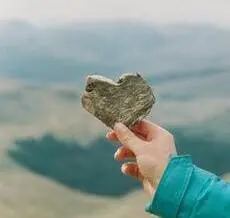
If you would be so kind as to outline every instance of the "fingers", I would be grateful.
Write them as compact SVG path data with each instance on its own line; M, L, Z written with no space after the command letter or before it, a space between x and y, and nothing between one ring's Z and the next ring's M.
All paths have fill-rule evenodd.
M106 138L111 141L114 142L118 141L118 139L116 135L116 132L113 130L111 131L106 134ZM143 140L146 140L146 138L142 135L139 133L134 132L134 134L138 137Z
M134 162L129 162L124 164L123 164L121 168L122 173L126 175L134 177L141 181L143 181L144 178L143 177L139 171L138 165Z
M162 128L159 126L158 125L146 120L141 120L143 121L139 121L132 129L132 130L136 136L137 136L141 139L146 141L150 141L160 132L158 131L162 131ZM115 131L113 129L111 132L107 133L106 137L111 141L118 141L118 138Z
M121 143L122 144L128 148L135 154L137 154L141 149L144 143L144 141L139 138L127 127L124 124L120 123L116 123L114 127L114 130L118 139Z
M130 150L124 146L123 146L119 148L118 149L114 156L115 159L121 161L119 160L123 160L129 158L135 158L135 154Z
M145 137L147 141L151 141L155 135L156 135L159 130L160 127L157 125L151 122L146 120L141 120L143 121L139 121L133 128L133 131L141 134Z
M146 179L143 176L140 172L138 167L137 163L133 162L129 162L124 164L123 164L121 168L122 173L128 176L129 176L133 177L137 179L141 182L142 182L143 186L143 187L145 191L149 196L151 198L153 197L155 193L155 189L153 185Z
M113 131L111 131L106 134L106 138L110 140L111 141L118 141L118 139L116 135L115 131L111 130Z

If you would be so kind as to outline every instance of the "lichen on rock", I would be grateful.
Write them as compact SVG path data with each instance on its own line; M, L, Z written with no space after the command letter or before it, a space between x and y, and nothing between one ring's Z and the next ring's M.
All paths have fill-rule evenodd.
M115 122L120 122L124 124L130 128L138 121L144 119L150 112L155 101L155 97L153 93L152 89L140 74L128 73L121 76L117 82L102 76L98 75L91 75L87 77L86 85L85 90L82 96L82 105L87 111L95 116L107 126L113 129Z

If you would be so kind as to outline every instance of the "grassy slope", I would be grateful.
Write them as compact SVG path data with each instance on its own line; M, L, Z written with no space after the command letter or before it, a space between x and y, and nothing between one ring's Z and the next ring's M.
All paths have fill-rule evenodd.
M132 215L133 218L143 217L148 217L144 211L144 207L148 200L142 192L136 192L123 198L115 200L111 198L104 198L81 193L57 184L46 179L35 175L23 170L2 170L0 174L0 180L1 198L0 205L1 217L8 218L28 218L32 217L37 218L81 218L97 217L122 218Z
M137 192L117 200L104 197L95 197L75 191L52 181L22 169L16 165L11 160L7 158L6 153L13 144L14 140L20 138L25 139L32 136L38 138L46 132L51 132L64 139L76 138L84 142L83 146L87 146L92 140L86 136L92 135L92 139L105 132L104 126L90 115L84 112L79 106L78 97L74 96L76 92L75 87L63 86L53 86L36 88L20 84L9 89L10 86L0 92L2 107L0 118L8 117L8 119L1 123L1 169L0 178L2 191L0 205L1 215L6 218L20 218L39 217L50 218L69 217L73 218L78 217L102 217L121 218L126 217L132 214L132 217L143 217L148 216L144 214L143 209L147 200L141 193ZM205 116L197 117L196 121L190 119L189 115L194 109L198 111L200 107L196 107L197 103L203 105L198 97L194 97L190 99L182 100L162 95L162 90L159 85L158 89L161 94L160 98L161 104L158 104L154 114L159 120L170 121L169 123L165 122L165 125L174 126L190 127L184 140L191 135L199 140L203 133L199 130L215 131L217 136L221 136L219 125L227 125L227 120L228 114L226 111L228 104L224 98L218 100L220 105L216 105L214 100L205 96L206 101L202 103L216 107L208 113L199 110ZM193 141L189 140L190 147L188 147L199 154L201 147L193 147ZM222 148L217 150L221 158L221 150L226 156L228 153ZM202 86L203 90L207 90L208 86ZM180 85L179 90L175 90L175 94L180 93ZM194 89L192 84L186 88ZM181 120L181 114L185 116ZM173 106L168 109L167 105ZM168 88L170 94L170 87L166 85ZM214 153L216 148L212 147ZM177 111L180 107L180 113ZM208 126L204 123L208 122ZM3 110L5 113L3 117Z

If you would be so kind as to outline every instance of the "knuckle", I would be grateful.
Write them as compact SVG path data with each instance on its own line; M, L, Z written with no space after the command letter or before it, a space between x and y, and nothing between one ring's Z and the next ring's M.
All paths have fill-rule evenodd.
M126 134L125 136L124 134L123 141L124 144L129 144L131 141L131 137L130 136Z
M122 132L121 136L122 138L123 143L127 143L132 139L132 135L130 133L129 129L124 129Z
M122 130L122 134L126 136L130 134L130 130L127 128L126 128Z

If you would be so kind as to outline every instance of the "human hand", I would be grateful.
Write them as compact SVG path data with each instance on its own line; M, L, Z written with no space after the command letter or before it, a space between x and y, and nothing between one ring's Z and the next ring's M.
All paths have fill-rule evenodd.
M133 127L132 131L128 129L125 125L119 123L114 125L114 130L110 131L106 136L110 141L119 141L122 145L117 151L114 156L116 160L125 160L131 158L135 158L136 162L127 162L122 165L121 169L124 174L138 178L142 182L145 192L152 198L168 163L169 157L171 155L176 154L176 150L175 145L174 138L169 132L157 125L145 120L141 121Z

